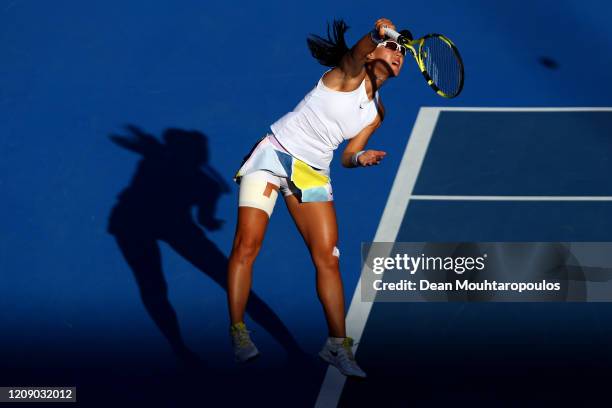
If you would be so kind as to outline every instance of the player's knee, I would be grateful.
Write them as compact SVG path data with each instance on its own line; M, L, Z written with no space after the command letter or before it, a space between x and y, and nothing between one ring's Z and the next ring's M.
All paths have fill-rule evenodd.
M242 263L249 263L253 262L257 255L261 246L261 241L250 237L238 236L235 240L233 249L232 253L232 257L236 260Z
M335 246L327 246L316 251L316 253L313 253L313 259L317 270L322 271L333 271L338 270L339 260L339 249Z

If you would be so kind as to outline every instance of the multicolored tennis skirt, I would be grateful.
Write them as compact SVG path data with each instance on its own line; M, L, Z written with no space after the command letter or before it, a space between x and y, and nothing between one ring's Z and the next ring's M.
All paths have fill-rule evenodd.
M240 168L233 179L239 184L241 178L251 173L262 170L270 173L279 178L279 185L286 183L290 191L302 202L320 202L333 201L333 194L330 177L326 171L314 168L288 153L276 139L273 134L269 133L257 142L249 154L244 158Z

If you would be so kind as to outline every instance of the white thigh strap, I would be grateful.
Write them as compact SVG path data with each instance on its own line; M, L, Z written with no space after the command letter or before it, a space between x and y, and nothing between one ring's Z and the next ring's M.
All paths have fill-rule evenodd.
M270 218L273 211L278 194L279 185L272 182L271 177L275 177L266 172L260 171L243 176L240 181L239 200L239 206L253 207L265 211Z

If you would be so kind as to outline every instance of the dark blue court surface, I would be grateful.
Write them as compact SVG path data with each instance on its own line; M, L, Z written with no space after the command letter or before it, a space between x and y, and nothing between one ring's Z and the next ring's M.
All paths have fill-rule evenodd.
M401 76L380 90L388 115L369 146L389 153L381 167L345 170L336 158L331 170L338 215L342 271L349 306L360 272L360 242L375 240L395 179L404 184L400 163L421 106L612 106L610 5L595 1L452 1L381 4L363 1L307 2L98 1L0 0L0 329L0 385L76 386L80 406L216 406L221 405L314 406L328 372L316 356L327 335L308 254L282 202L278 203L255 269L253 293L247 322L263 355L252 364L240 368L232 362L226 307L225 268L235 227L237 189L231 180L243 156L273 121L294 107L325 71L309 55L304 38L310 33L325 33L327 20L342 16L351 27L346 37L350 45L370 30L375 19L386 16L418 36L432 31L447 34L459 46L466 66L465 90L457 100L442 100L424 84L415 64L407 60ZM429 146L421 146L424 161L413 178L392 239L413 240L495 240L610 241L610 201L505 201L496 196L609 197L611 112L588 110L577 112L442 112ZM572 393L570 378L584 379L610 368L608 304L513 305L375 304L356 355L370 375L367 381L334 388L333 400L357 405L374 401L384 405L452 401L462 405L506 401L519 403L562 398L532 380L538 376ZM585 403L603 398L600 382L579 388L570 396L585 395ZM465 201L464 195L497 197L494 201ZM525 366L534 374L525 380Z
M418 119L390 197L399 200L385 213L377 234L377 240L402 242L551 241L609 241L612 224L612 197L608 196L611 187L606 175L610 174L608 126L612 110L596 112L570 110L538 111L491 110L441 111L426 109ZM413 403L419 406L436 406L460 401L476 405L545 406L564 403L598 405L607 398L607 373L612 362L612 331L606 323L612 316L610 304L493 304L451 303L442 305L410 303L372 303L370 308L354 300L348 316L354 327L366 327L353 335L360 336L359 359L372 378L367 381L348 381L343 389L333 372L329 372L319 401L323 406L337 399L344 405L384 402L390 405ZM584 142L572 145L571 135L579 135Z
M464 112L449 111L442 112L429 148L429 154L420 173L414 194L459 195L580 196L601 196L612 195L612 182L609 176L612 172L612 161L609 156L612 146L610 131L612 127L612 111L508 111Z

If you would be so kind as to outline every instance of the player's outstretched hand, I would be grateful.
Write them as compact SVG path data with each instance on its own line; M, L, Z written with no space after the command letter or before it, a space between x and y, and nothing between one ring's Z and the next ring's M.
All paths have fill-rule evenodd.
M378 165L386 155L386 152L382 151L374 150L366 150L363 154L359 155L358 160L361 166L367 166Z

